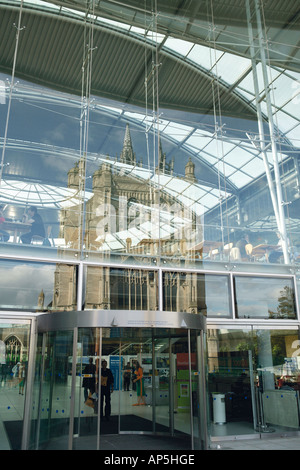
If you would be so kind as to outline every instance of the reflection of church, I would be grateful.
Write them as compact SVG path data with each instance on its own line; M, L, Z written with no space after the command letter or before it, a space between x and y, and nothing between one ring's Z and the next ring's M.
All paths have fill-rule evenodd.
M159 189L159 182L155 186L150 178L146 179L139 176L141 172L151 174L142 164L137 162L133 148L128 124L125 133L124 142L118 165L108 158L93 175L92 196L85 204L85 211L82 203L61 211L60 222L60 237L64 238L67 248L80 249L82 244L85 249L102 253L106 251L136 255L147 254L153 255L176 254L185 255L184 231L186 227L171 233L167 236L159 232L159 221L168 216L167 211L176 212L177 218L186 218L186 207L178 201L177 195ZM80 191L84 189L85 171L85 163L79 162L68 172L68 188L77 189L79 198ZM168 175L173 174L173 163L166 162L166 157L160 145L159 152L159 162L155 174ZM181 179L191 183L196 182L195 173L195 166L190 159L185 168L185 177ZM84 235L80 230L81 226L85 226ZM126 238L121 237L128 231ZM190 212L191 222L193 218ZM146 234L143 239L142 233Z
M0 340L0 364L4 364L12 366L20 362L28 360L28 353L29 337L27 328L22 329L18 328L14 328L13 326L10 328L5 328L1 329Z
M140 162L138 165L133 148L129 128L127 124L123 147L118 164L108 159L93 174L92 197L84 203L61 210L60 219L60 237L64 238L67 248L77 250L82 246L93 254L93 259L101 258L108 261L110 256L117 254L122 263L134 259L134 265L149 263L149 257L153 261L158 254L171 258L180 267L189 255L185 238L187 214L183 204L179 204L176 196L155 186L147 179L139 177L139 172L147 172ZM158 305L156 272L133 268L121 269L98 266L92 266L87 269L85 309L111 309L158 310ZM168 294L165 302L167 310L197 312L197 290L199 286L195 275L189 275L189 280L182 276L166 275L164 281ZM55 283L53 305L54 310L76 310L76 268L62 264L57 266L55 277ZM68 187L80 191L84 189L83 182L86 176L85 166L79 161L68 173ZM173 175L173 162L168 163L160 145L159 159L156 175ZM180 179L192 183L196 182L194 165L189 159L185 168L185 177ZM161 222L164 217L166 223L173 228L165 236L160 233ZM193 214L188 212L189 228L194 223ZM177 219L185 223L173 223ZM80 229L85 226L84 234Z

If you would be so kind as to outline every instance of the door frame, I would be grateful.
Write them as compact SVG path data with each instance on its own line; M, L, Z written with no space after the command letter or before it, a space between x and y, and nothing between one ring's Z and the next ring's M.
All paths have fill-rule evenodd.
M77 354L78 328L100 328L100 355L102 355L103 340L102 336L103 328L119 327L122 328L144 328L183 329L187 329L187 334L189 353L189 372L190 396L192 395L191 362L190 358L191 352L190 330L201 331L201 338L206 328L206 318L201 314L191 314L184 312L141 311L140 311L116 310L89 310L85 311L72 311L56 312L49 314L44 314L37 317L37 333L47 333L51 331L73 330L73 359ZM71 401L70 414L70 421L68 443L68 449L72 450L73 446L74 432L75 403L76 387L76 360L73 360L72 367ZM206 400L202 397L203 390L206 394L205 377L201 361L198 366L200 370L198 375L203 377L199 391L199 403L206 408ZM191 447L192 451L194 448L194 438L192 398L190 397ZM203 428L203 420L201 419L202 435L201 442L208 443L206 422ZM97 449L100 449L100 433L98 428L97 437ZM199 355L203 358L203 340L199 344L202 350ZM207 412L203 409L203 415L206 416ZM155 420L155 411L151 417ZM120 429L118 430L121 435Z

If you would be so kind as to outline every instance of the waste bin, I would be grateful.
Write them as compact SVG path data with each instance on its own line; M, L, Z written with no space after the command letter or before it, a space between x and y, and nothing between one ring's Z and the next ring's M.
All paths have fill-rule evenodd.
M213 402L213 410L214 424L219 424L217 425L225 424L226 422L225 398L225 394L219 393L214 393L212 394Z

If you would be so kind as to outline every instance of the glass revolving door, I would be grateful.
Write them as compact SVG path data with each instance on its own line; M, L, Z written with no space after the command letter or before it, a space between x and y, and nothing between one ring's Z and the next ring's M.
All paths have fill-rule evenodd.
M73 318L70 323L59 318L58 324L53 323L42 326L54 331L43 332L44 342L43 358L37 362L41 364L41 372L38 423L34 428L40 431L35 439L37 449L66 449L87 450L106 449L111 436L125 436L131 434L149 436L157 436L171 441L176 439L176 450L191 450L205 447L206 424L204 420L206 413L198 404L206 402L202 395L205 388L198 386L205 382L204 370L201 365L203 355L201 342L197 341L197 336L202 334L202 329L111 326L103 326L101 321L84 322L84 314L72 329ZM49 359L49 352L45 348L45 337L54 345L60 345L63 338L68 342L64 346L65 354L60 354L59 360L54 356L58 346L49 348L53 357ZM65 374L59 381L61 399L66 403L63 410L56 406L55 393L58 388L58 379L57 375L60 370L64 370ZM47 411L45 420L45 405L49 401L52 405ZM65 414L59 417L55 409ZM128 450L128 441L124 449ZM60 331L64 324L64 332ZM100 326L90 326L96 323Z

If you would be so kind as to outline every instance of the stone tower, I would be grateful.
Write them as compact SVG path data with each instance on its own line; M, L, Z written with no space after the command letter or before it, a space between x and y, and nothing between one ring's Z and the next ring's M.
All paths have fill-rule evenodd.
M192 182L196 182L197 180L195 176L195 165L192 161L190 157L189 160L185 167L185 179Z
M162 188L158 188L138 177L135 171L136 157L133 148L129 126L127 123L118 165L108 157L92 175L92 196L85 204L85 226L83 243L86 250L92 252L94 257L109 259L113 254L116 246L122 262L136 255L139 263L143 256L171 256L174 262L186 253L185 240L178 232L164 238L156 236L156 219L143 220L143 216L152 217L152 210L155 215L155 204L172 208L177 199ZM85 308L100 309L116 309L120 308L157 310L156 280L153 273L136 268L128 269L113 274L111 267L97 266L90 266L87 271L85 299ZM198 296L202 297L197 279L190 275L189 282L177 275L165 281L171 298L176 301L167 307L173 311L185 311L194 313L203 308ZM76 269L62 264L57 264L53 304L55 310L69 310L76 309ZM79 245L78 241L79 233L78 214L82 210L80 204L61 210L61 236L65 241L68 249L78 250ZM80 191L81 175L84 169L79 162L68 173L68 187ZM161 174L172 175L173 162L168 163L160 141L159 148L158 165L155 170ZM184 179L191 183L195 182L195 166L191 159L186 163ZM149 227L137 241L130 235L139 231L139 224Z
M125 136L124 139L123 148L120 155L120 159L121 163L123 163L136 166L136 158L134 153L133 150L132 142L130 133L129 126L130 125L126 124Z

